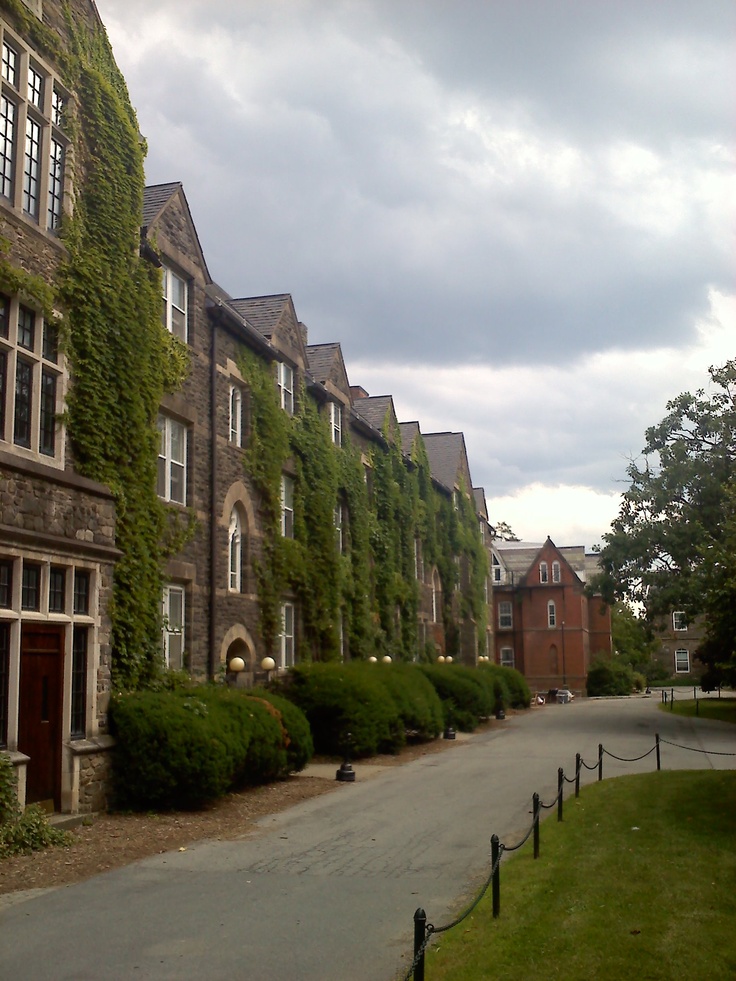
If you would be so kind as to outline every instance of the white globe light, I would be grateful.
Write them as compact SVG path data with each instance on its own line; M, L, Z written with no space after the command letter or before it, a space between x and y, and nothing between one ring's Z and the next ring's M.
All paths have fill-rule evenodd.
M231 659L228 666L229 671L233 673L238 673L242 672L245 668L245 662L243 658L239 656L236 656Z
M450 655L449 654L446 658L446 663L452 663L453 659L454 658Z
M275 661L271 656L267 656L263 658L261 664L261 668L266 671L270 671L275 669L276 665Z
M445 658L444 655L439 655L437 659L438 664L439 663L443 663L445 662Z
M390 655L385 655L382 659L383 663L391 663L392 659Z
M377 662L377 658L375 656L371 655L370 657L369 655L368 662L371 663L375 663Z

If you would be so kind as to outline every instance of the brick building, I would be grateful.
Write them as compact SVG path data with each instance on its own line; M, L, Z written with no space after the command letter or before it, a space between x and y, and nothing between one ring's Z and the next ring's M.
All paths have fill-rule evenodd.
M533 690L545 691L554 688L567 687L577 692L584 691L590 660L598 654L611 656L610 610L599 597L586 595L585 584L594 571L596 558L586 554L582 547L558 547L549 539L541 546L518 542L497 541L493 543L494 596L497 662L515 668L523 673Z

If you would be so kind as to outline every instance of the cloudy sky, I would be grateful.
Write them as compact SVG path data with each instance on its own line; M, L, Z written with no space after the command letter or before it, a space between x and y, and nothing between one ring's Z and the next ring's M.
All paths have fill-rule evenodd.
M423 431L464 431L474 483L485 487L491 520L506 520L523 539L592 545L615 516L628 462L643 446L645 428L663 418L667 399L707 384L707 367L736 356L734 137L736 5L730 0L338 0L96 0L149 145L148 182L182 180L213 279L236 297L289 291L313 343L340 340L350 379L373 395L393 394L400 421L418 419Z

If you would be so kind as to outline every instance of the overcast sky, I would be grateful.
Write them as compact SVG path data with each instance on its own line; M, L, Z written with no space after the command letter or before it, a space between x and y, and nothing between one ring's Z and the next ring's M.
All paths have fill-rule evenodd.
M491 520L507 520L522 539L592 545L615 517L628 460L642 450L645 428L663 418L667 399L707 384L707 367L736 356L734 137L736 5L730 0L158 0L96 0L149 146L148 183L182 180L212 277L235 297L290 292L312 343L340 340L350 380L376 395L393 394L400 421L418 420L423 431L464 431L474 483L486 489Z

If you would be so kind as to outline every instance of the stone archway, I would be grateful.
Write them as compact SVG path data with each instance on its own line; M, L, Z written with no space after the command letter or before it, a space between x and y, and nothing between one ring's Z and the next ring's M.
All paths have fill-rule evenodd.
M254 677L257 669L255 644L246 627L241 624L236 624L227 631L220 648L220 663L226 672L229 664L234 657L241 657L245 663L245 668L237 677L235 681L238 687L251 687L254 683Z

